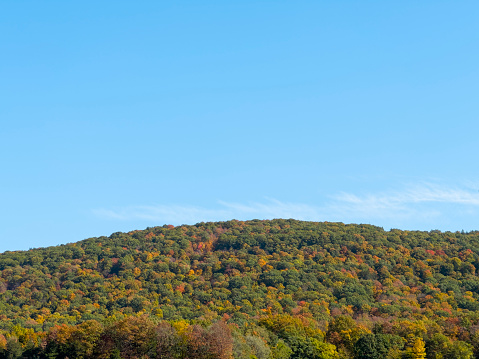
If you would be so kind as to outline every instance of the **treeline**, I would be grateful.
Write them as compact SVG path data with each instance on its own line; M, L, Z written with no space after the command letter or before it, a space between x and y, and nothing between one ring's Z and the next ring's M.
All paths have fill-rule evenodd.
M107 320L102 323L95 320L89 320L77 325L57 325L44 332L36 332L16 326L6 337L0 334L0 358L78 358L82 359L105 358L117 358L130 359L139 358L192 359L338 359L343 358L366 359L413 359L426 358L466 359L472 357L474 348L468 343L461 341L454 341L439 333L430 333L424 338L410 332L405 338L397 334L393 334L380 325L374 327L372 331L365 327L356 323L351 317L339 316L332 320L327 331L323 332L315 321L310 318L285 314L270 314L254 320L241 327L233 323L227 324L227 318L211 323L200 321L193 323L184 320L168 322L145 316L131 316L118 320Z
M233 351L233 340L230 329L225 323L220 321L206 328L200 325L189 325L185 322L176 322L172 324L163 321L156 323L144 316L138 317L128 317L105 326L97 321L90 320L74 326L63 325L55 326L45 333L37 333L19 328L15 328L14 332L6 339L0 336L0 358L151 358L213 358L224 359L231 358Z
M419 338L429 354L435 347L432 340L441 341L443 356L458 350L478 353L479 307L479 281L475 273L479 265L479 232L457 232L384 230L375 226L281 220L236 222L201 223L193 226L165 226L89 239L66 245L0 254L0 347L5 343L27 350L27 346L46 348L49 333L60 327L76 328L87 323L99 323L105 332L111 323L128 318L147 318L153 323L188 323L188 328L197 324L206 330L213 323L221 321L235 333L240 333L234 328L256 327L276 333L261 322L261 318L280 316L311 321L324 335L316 342L335 346L336 355L352 358L355 354L354 347L363 334L368 336L360 342L367 347L382 347L404 354ZM347 341L340 330L336 336L330 330L338 318L350 318L349 324L363 329ZM272 353L277 340L263 335L261 339ZM22 330L39 338L36 342L20 340ZM293 343L282 337L282 343L296 355ZM395 345L383 344L393 339L381 335L399 336L403 343L394 338ZM378 349L382 357L386 349Z

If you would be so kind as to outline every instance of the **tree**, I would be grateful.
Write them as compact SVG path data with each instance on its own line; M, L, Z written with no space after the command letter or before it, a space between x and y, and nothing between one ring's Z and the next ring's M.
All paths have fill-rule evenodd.
M444 357L444 359L469 359L473 357L473 346L463 341L453 341L448 347L446 353Z
M188 338L188 353L192 358L203 359L228 359L232 357L233 353L233 341L229 327L223 321L218 321L206 329L198 325L193 326L187 336Z
M187 341L186 337L182 335L174 328L170 324L166 322L161 322L155 329L155 353L157 358L172 359L180 358L184 358L187 354Z
M21 344L16 337L9 337L6 344L6 348L2 354L3 354L3 358L8 359L16 359L21 357L23 353L23 349Z
M94 352L95 348L98 344L100 338L103 331L103 326L95 320L90 320L80 324L76 326L71 336L71 344L74 349L75 354L76 352L75 358L81 359L92 358L94 357Z
M288 343L292 350L291 359L338 359L338 353L335 346L331 344L323 342L315 338L306 337L300 336L296 336L287 339Z
M341 348L349 353L354 353L354 345L359 338L368 332L366 328L358 325L351 317L347 316L338 316L331 321L328 330L326 334L326 338L330 343L334 344L339 348Z
M416 337L412 335L409 335L407 341L405 355L404 354L405 359L425 359L426 357L426 353L425 344L422 338Z
M257 359L267 359L269 358L271 354L271 350L265 341L261 338L257 336L248 335L245 339L247 344L252 350Z
M451 340L442 333L435 333L431 338L426 341L426 345L427 359L443 359L447 351L447 348Z
M112 324L106 328L101 337L102 346L96 346L99 351L97 357L103 357L115 352L116 350L120 352L122 358L127 359L141 357L150 353L154 350L155 344L155 327L152 321L145 316L139 317L128 317Z
M55 326L47 333L46 338L46 344L44 352L49 357L55 358L57 357L62 358L75 356L75 352L71 342L71 337L74 330L73 326L62 325L60 326Z
M271 357L274 359L288 359L291 357L292 351L290 347L281 339L279 339L275 347L271 348L272 350Z
M0 333L0 350L2 350L6 349L7 344L7 340L6 340L5 336Z
M359 338L354 345L354 355L356 359L382 359L388 357L388 355L394 357L393 352L398 352L404 346L404 341L398 335L384 334L379 333L375 334L368 333Z
M378 345L378 342L375 334L369 333L362 336L358 339L354 345L354 357L357 359L379 359L383 357L387 352L386 347Z

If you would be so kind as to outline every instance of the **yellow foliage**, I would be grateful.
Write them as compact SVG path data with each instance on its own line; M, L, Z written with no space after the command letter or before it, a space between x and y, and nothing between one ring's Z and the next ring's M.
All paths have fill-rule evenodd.
M40 324L42 324L45 320L46 318L42 315L41 314L37 316L36 321L37 322Z
M408 357L412 359L425 359L426 357L426 353L425 344L422 338L416 337L412 336L414 335L408 335L408 340L406 352Z
M1 350L6 349L6 346L7 342L5 337L1 334L0 335L0 348Z
M19 325L14 325L10 333L10 335L11 335L18 338L19 342L24 346L26 344L30 341L35 341L36 336L33 328L24 328Z
M172 326L176 329L179 334L184 334L188 331L189 327L189 323L187 321L183 320L180 320L173 323L172 322Z
M161 308L156 308L154 312L155 316L161 319L163 318L163 312Z

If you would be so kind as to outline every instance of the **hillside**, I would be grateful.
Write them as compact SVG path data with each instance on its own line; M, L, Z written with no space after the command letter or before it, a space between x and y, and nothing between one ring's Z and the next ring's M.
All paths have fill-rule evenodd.
M436 353L448 358L468 358L479 351L479 281L475 270L479 268L479 232L462 233L458 232L385 230L371 225L308 222L278 219L269 221L234 221L178 226L165 226L89 239L66 245L0 254L0 350L0 357L65 357L116 357L216 357L299 358L327 358L412 357L426 351L428 358L439 358ZM183 338L183 352L159 354L159 334L171 338ZM137 328L151 328L147 347L137 351L120 346L142 331ZM94 344L100 340L111 345L102 351ZM210 343L203 356L197 342ZM90 343L91 349L84 346L72 347L75 338L80 343ZM88 340L85 333L98 333ZM132 337L118 341L126 333ZM224 348L224 352L218 352L216 346ZM168 347L179 347L177 341Z

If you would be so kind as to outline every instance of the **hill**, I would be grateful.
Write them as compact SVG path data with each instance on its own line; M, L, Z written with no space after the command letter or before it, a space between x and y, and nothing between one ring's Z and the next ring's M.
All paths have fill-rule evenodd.
M177 226L165 226L89 239L66 245L0 254L0 357L117 357L130 358L142 357L240 358L324 358L421 357L468 358L479 352L479 280L475 273L479 267L479 232L458 232L385 230L375 226L276 219L269 221L234 221ZM171 344L161 349L166 337Z

